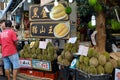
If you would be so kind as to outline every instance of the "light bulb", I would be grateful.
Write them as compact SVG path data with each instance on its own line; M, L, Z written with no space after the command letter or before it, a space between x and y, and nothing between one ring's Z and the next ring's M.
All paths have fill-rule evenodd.
M97 25L96 24L96 19L94 15L92 15L91 20L92 27L93 26Z
M75 0L69 0L69 3L71 3Z
M31 0L27 0L28 3L31 3Z
M56 0L54 2L54 6L57 6L58 5L58 1Z

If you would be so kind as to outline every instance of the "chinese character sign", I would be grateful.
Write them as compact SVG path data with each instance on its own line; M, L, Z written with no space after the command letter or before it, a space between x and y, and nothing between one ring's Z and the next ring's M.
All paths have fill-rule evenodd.
M70 30L70 26L69 22L52 22L54 23L46 22L40 22L42 23L38 22L31 22L30 27L30 28L31 37L37 37L46 38L44 37L49 38L63 38L68 37Z

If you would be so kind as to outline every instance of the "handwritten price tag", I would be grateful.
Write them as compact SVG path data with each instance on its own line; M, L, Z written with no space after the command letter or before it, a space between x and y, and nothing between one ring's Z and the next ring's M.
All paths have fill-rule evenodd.
M77 37L71 37L68 41L68 43L75 43L77 39Z
M87 56L89 47L88 47L81 45L80 44L78 53L81 55Z
M39 48L44 49L46 49L47 43L46 41L40 41L39 46Z

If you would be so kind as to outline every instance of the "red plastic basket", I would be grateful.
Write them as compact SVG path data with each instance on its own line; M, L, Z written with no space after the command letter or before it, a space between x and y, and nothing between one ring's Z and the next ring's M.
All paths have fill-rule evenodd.
M27 75L29 75L33 76L34 75L34 71L31 69L27 69Z
M55 80L57 80L59 73L58 71L54 73L50 73L46 72L45 74L45 78L49 78Z
M41 78L44 77L45 77L45 72L39 71L38 70L38 75L37 76Z
M27 70L25 69L19 69L19 73L22 73L27 74Z

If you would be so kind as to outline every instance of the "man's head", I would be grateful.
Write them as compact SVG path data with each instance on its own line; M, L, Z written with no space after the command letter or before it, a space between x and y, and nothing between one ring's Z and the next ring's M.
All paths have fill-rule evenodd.
M0 23L0 27L1 29L5 29L5 21L7 20L1 20Z
M5 23L6 28L7 27L11 27L12 26L12 22L10 20L6 20Z

